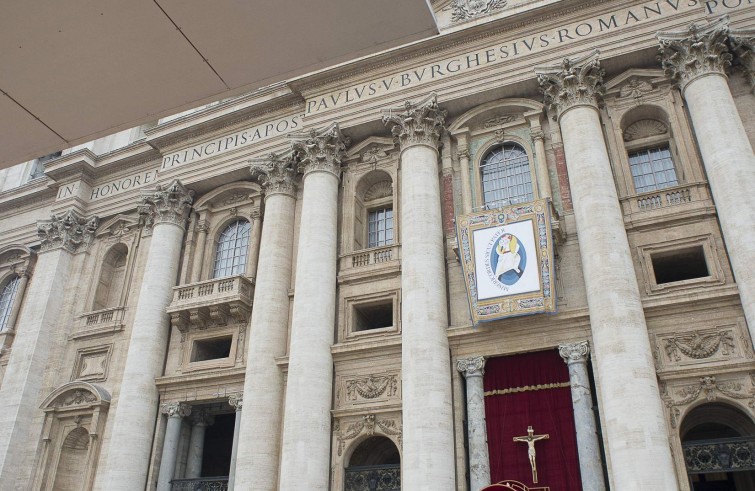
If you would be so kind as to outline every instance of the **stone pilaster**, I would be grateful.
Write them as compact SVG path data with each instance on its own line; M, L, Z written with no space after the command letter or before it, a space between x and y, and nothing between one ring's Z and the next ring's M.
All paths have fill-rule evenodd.
M564 60L560 65L536 69L546 102L557 114L562 134L586 288L598 377L602 388L600 406L606 422L605 432L617 489L678 489L666 431L663 408L659 395L654 363L633 263L597 107L603 90L602 81L603 71L598 60L598 52L572 60ZM637 443L626 446L628 438Z
M229 491L233 491L235 486L236 474L236 465L238 458L238 453L240 437L240 432L242 419L243 397L243 393L239 394L235 394L229 397L229 403L235 410L234 431L233 435L231 460L230 465L228 487Z
M487 442L487 433L486 428L483 379L484 373L485 358L481 356L457 360L457 369L466 378L467 422L467 429L469 445L469 463L471 491L477 491L491 484L489 454Z
M445 268L445 254L440 191L438 140L444 129L445 111L439 108L435 95L431 95L416 103L407 102L402 109L384 111L383 122L388 125L401 146L401 203L402 267L401 276L402 298L402 419L404 428L402 474L402 484L405 489L417 490L450 491L456 489L454 469L455 462L449 346L446 331L448 327Z
M135 306L135 311L119 393L116 405L107 461L98 476L96 488L109 491L129 491L142 488L147 479L153 434L152 430L158 406L158 393L154 380L162 374L170 332L169 318L165 311L172 299L172 289L176 284L186 220L193 200L193 192L187 190L179 181L175 180L165 187L159 186L153 191L142 191L139 209L153 227L140 291Z
M205 410L199 410L197 411L192 411L191 418L191 431L189 441L188 455L186 469L186 478L197 478L201 477L201 473L203 457L204 444L206 428L214 423L214 418Z
M753 94L755 94L755 29L745 29L735 30L731 29L729 35L729 40L731 49L734 54L736 64L740 66L751 87Z
M187 404L176 402L161 404L160 412L168 417L161 458L157 487L157 491L171 491L171 486L170 482L174 477L181 432L182 419L191 414L191 409Z
M594 491L605 491L605 486L601 462L601 456L595 414L592 409L592 401L587 364L589 357L589 345L587 341L559 345L559 354L567 364L569 370L574 417L575 423L581 476L583 489Z
M254 482L260 491L277 489L283 409L284 377L275 359L286 354L290 302L288 294L291 283L293 252L294 220L297 184L296 162L293 155L284 156L272 154L266 158L252 160L251 173L262 186L265 193L264 219L261 232L260 257L265 259L258 264L251 320L244 391L247 399L247 410L240 412L241 404L237 405L236 422L240 424L235 467L232 463L232 473L239 482Z
M462 199L462 213L469 213L472 211L471 196L471 187L469 167L470 163L470 154L466 145L460 146L457 152L457 156L459 163L461 177Z
M94 238L94 234L99 222L97 216L85 217L72 210L37 223L38 233L41 243L41 251L36 265L34 280L29 285L24 307L17 314L13 346L0 391L0 482L9 489L26 487L31 476L33 462L22 449L39 440L39 428L34 426L34 417L38 415L45 372L53 347L65 342L59 325L66 297L65 292L70 289L70 278L74 254L87 251Z
M299 169L303 174L303 199L299 239L285 406L279 491L292 491L300 489L302 481L306 483L309 490L329 490L330 481L331 401L332 397L333 367L331 352L335 322L338 200L341 161L350 140L341 134L338 125L334 123L326 128L295 136L293 147L299 158ZM254 398L247 395L247 411Z
M668 76L677 82L685 98L714 200L723 236L739 291L751 338L755 340L755 267L755 243L752 239L750 226L755 220L755 201L751 195L755 184L755 156L743 123L729 88L725 72L733 60L726 44L728 33L728 18L724 17L702 26L693 24L686 31L658 33L662 63ZM749 54L740 48L746 58Z

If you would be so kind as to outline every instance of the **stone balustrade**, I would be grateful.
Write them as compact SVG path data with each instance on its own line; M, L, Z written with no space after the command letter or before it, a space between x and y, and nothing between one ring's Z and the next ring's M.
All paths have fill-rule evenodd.
M177 479L171 481L171 491L228 491L228 477L207 477L209 478L185 479Z
M340 263L340 270L343 271L351 269L355 269L385 265L397 266L400 259L400 252L401 248L399 244L394 244L383 246L356 251L341 255L339 259Z
M706 183L693 183L627 196L620 199L624 216L639 215L653 216L656 210L662 210L660 213L667 218L670 211L682 213L693 213L712 205L710 194Z
M345 470L345 491L398 491L401 489L400 470L400 465L376 465L351 468Z
M216 326L223 326L233 322L247 323L251 309L254 287L253 281L241 275L207 280L190 284L173 287L173 300L166 310L171 315L171 323L180 330L184 331L190 326L201 328Z
M114 331L120 331L124 328L125 308L120 306L80 314L77 319L75 332L71 335L71 339L80 339L95 336Z

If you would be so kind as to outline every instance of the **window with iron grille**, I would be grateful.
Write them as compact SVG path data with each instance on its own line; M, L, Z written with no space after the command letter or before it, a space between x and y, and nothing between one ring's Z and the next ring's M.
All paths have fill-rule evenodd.
M384 207L382 208L369 211L368 216L368 248L393 244L393 211L391 207Z
M482 159L481 168L482 188L485 208L490 209L533 200L533 192L529 159L524 149L520 145L508 143L493 149Z
M11 312L13 308L14 301L20 280L20 277L14 277L4 285L0 291L0 333L10 327L8 324Z
M629 157L630 166L636 193L642 193L663 189L669 187L678 185L678 181L669 146L665 145L660 147L630 152Z
M220 234L217 244L213 273L213 278L219 278L244 273L246 268L248 249L250 238L251 225L248 221L239 219L232 223Z

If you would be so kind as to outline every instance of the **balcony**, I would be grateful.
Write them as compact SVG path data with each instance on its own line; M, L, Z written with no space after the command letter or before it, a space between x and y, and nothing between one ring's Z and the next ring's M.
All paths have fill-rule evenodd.
M393 244L391 245L378 247L356 251L350 253L344 254L339 257L339 270L340 268L339 280L343 281L355 277L361 277L367 275L374 277L374 275L377 271L381 272L385 271L398 272L400 267L400 251L401 249L399 244Z
M228 491L228 477L213 477L211 478L183 479L176 479L171 482L171 491Z
M705 183L692 183L625 197L621 199L621 203L626 222L638 225L681 218L710 211L712 213L713 205L708 188Z
M750 470L755 470L755 437L740 437L711 440L692 441L682 444L687 471L689 473L730 472Z
M171 315L171 324L183 332L192 327L203 329L214 326L224 326L230 323L244 323L248 321L251 309L254 287L254 282L242 275L233 276L203 281L173 288L173 299L166 311Z
M76 321L76 330L70 337L70 339L80 339L112 333L123 330L124 325L125 307L113 307L81 314Z

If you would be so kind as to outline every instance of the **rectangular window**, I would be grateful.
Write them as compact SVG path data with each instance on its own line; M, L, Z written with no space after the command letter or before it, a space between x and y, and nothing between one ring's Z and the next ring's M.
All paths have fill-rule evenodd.
M657 285L700 278L710 277L710 273L707 264L704 250L702 246L693 247L659 253L651 254L651 259Z
M669 146L658 147L629 153L629 160L635 188L637 193L643 193L663 189L669 187L678 185L678 181Z
M386 207L369 211L368 218L368 248L389 245L393 243L393 212L391 207Z
M233 336L224 336L215 338L196 340L193 345L190 362L197 362L229 358L233 340Z

